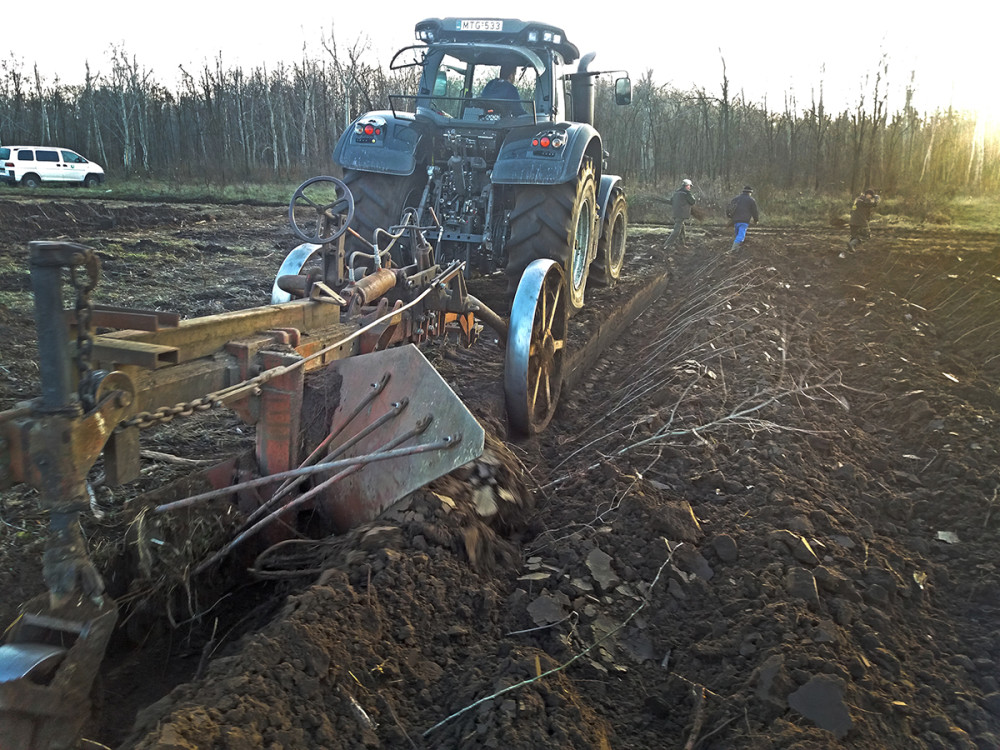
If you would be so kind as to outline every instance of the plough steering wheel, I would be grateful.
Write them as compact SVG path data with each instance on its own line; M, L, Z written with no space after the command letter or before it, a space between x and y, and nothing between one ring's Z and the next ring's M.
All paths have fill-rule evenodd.
M305 242L316 244L324 244L334 241L344 234L354 217L355 205L353 194L344 182L331 176L317 176L306 181L297 188L289 203L289 219L294 234ZM308 207L314 210L315 216L310 216L310 224L315 221L315 231L310 234L305 227L296 221L296 208L306 208L305 214L309 215ZM341 215L345 217L341 222L337 220ZM323 233L335 227L328 235Z

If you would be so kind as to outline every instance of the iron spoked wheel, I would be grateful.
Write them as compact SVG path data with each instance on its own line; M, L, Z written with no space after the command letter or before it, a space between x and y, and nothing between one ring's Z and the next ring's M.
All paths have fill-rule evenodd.
M524 435L536 434L546 427L554 414L561 389L567 326L566 282L560 264L550 259L541 259L531 263L522 276L513 301L508 337L504 378L508 419L513 430Z
M612 196L604 221L602 234L598 241L597 255L591 269L591 278L596 284L612 287L620 276L624 263L627 232L627 202L624 193L620 191Z
M516 286L522 273L533 260L545 258L556 260L561 263L566 273L570 313L582 308L591 259L596 251L596 193L594 168L589 160L585 162L575 180L560 185L519 187L516 193L514 207L510 217L511 231L507 245L508 253L507 273L509 290Z

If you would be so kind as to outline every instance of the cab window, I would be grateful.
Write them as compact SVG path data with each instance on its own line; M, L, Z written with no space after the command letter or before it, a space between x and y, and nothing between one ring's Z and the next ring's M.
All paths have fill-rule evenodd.
M513 83L521 100L530 102L534 100L536 84L533 68L518 66ZM475 70L473 91L480 94L488 83L499 78L501 69L501 65L479 65Z
M435 110L453 117L458 116L461 105L461 99L469 94L466 88L466 77L469 70L467 63L449 55L444 55L438 67L434 82L432 106Z
M63 150L61 152L62 156L62 160L68 163L84 164L88 162L86 159L72 151Z

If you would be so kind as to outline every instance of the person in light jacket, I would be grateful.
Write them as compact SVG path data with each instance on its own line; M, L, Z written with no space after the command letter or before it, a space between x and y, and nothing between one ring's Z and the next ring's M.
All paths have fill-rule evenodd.
M697 202L692 192L692 181L688 179L683 179L679 188L673 194L671 198L672 213L674 222L673 229L666 242L666 248L669 249L675 246L684 247L686 240L685 224L691 217L691 208Z

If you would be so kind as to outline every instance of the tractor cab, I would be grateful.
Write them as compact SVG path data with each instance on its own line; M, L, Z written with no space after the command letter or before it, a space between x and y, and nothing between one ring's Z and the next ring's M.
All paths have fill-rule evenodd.
M568 118L561 68L580 57L577 48L566 40L562 30L549 25L510 19L470 19L447 18L426 20L417 24L415 34L421 43L399 51L391 63L391 69L419 66L421 70L417 96L390 96L394 112L401 109L438 122L455 120L487 126L494 124L507 127ZM504 72L515 70L511 87L502 82Z
M540 119L548 119L549 97L537 95L545 89L548 76L544 62L528 50L498 49L490 55L488 50L478 49L472 55L467 47L451 48L442 45L429 55L425 64L425 78L433 83L428 87L422 86L416 100L416 114L448 117L475 123L489 122L515 124L514 117L520 122L534 122ZM508 69L515 70L515 80L502 89L502 72Z

